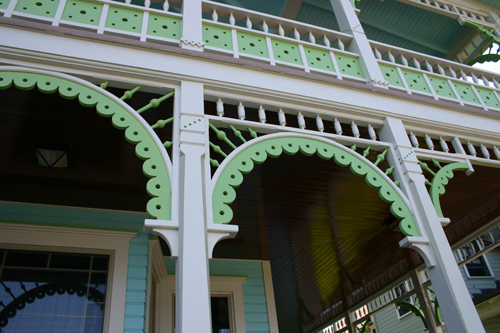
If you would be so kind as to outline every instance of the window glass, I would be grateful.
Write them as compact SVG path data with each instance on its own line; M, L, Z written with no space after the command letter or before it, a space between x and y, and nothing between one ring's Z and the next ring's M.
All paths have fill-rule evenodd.
M211 297L211 304L212 326L212 333L230 333L229 305L229 301L228 297Z
M0 333L17 332L59 333L68 332L97 333L102 331L105 303L105 295L107 287L107 264L109 260L108 256L84 254L57 253L10 250L0 250L0 257L3 252L5 257L0 264L0 302L3 306L0 310Z
M466 267L469 273L469 276L475 276L473 277L482 276L491 276L491 274L488 269L485 261L483 257L482 256L477 258L466 264Z

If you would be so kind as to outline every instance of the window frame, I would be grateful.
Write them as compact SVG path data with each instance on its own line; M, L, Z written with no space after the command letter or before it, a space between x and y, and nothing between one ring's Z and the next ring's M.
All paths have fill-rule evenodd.
M470 263L470 262L466 264L463 266L467 277L469 279L494 279L495 275L491 267L487 258L486 254L484 254L476 258L477 259L483 260L485 266L489 273L489 275L475 276L471 276L469 271L469 267L466 266Z
M7 249L38 251L46 251L72 253L81 253L109 255L109 260L106 297L106 304L103 323L103 333L122 332L124 328L126 292L128 269L129 242L138 232L133 232L89 229L35 225L30 224L6 223L1 222L0 227L0 247Z
M210 290L211 296L220 297L229 297L229 312L231 333L242 333L246 332L245 316L243 298L243 291L242 284L248 278L245 276L210 276ZM156 311L164 314L163 316L159 316L155 327L159 326L165 329L165 333L174 333L174 310L175 306L174 302L175 290L175 275L167 275L162 277L156 290L157 294L158 306Z

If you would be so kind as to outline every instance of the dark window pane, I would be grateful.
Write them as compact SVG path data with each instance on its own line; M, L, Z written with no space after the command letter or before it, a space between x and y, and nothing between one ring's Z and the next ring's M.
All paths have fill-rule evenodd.
M227 297L212 297L211 300L212 327L212 333L229 333L229 306Z
M489 271L483 258L484 257L479 257L466 264L466 266L470 276L491 276L490 272Z
M94 256L93 258L93 262L92 269L95 270L100 270L107 271L108 267L108 257Z
M66 254L52 254L50 262L50 267L53 268L78 269L90 269L90 255Z
M5 264L6 266L25 267L46 267L47 265L49 254L43 252L11 251L7 251L7 256Z

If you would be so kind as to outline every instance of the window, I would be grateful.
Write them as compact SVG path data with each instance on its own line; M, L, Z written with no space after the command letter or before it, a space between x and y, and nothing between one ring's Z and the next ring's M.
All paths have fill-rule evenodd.
M68 285L69 294L73 292L71 286L84 273L88 275L86 283L92 287L87 290L76 290L75 294L84 292L86 304L90 304L89 309L95 311L87 316L102 317L99 332L123 332L125 313L125 300L127 281L127 262L130 240L137 234L133 232L85 229L10 223L0 223L0 248L4 249L1 255L2 259L7 258L5 252L17 250L19 254L28 253L32 264L14 268L31 278L28 273L47 275L54 277L57 281L61 281L61 275L66 276L65 281ZM51 255L57 260L51 264L47 258L48 269L37 263L36 255ZM79 265L89 258L92 262L88 269L74 268L69 268L68 265ZM86 298L91 292L95 295L104 294L102 303ZM33 300L29 298L25 309L43 303L39 299ZM20 332L43 332L39 326L36 330L20 330ZM10 295L0 282L0 292ZM9 265L1 269L0 276L5 276L3 272ZM22 281L26 291L30 290L26 283ZM69 329L63 332L78 332L78 330ZM96 311L102 309L104 314L98 315ZM58 332L53 326L48 332ZM44 296L48 300L52 300L54 296ZM54 295L63 291L56 289ZM10 290L14 296L19 296L13 292L14 288ZM19 284L20 289L24 292L23 287ZM0 304L0 312L4 309ZM36 281L40 286L42 281Z
M492 275L484 256L481 256L471 261L465 265L469 277L491 277Z
M0 331L11 332L75 332L102 332L103 325L108 271L109 256L88 254L13 250L0 250L0 302L4 306L0 314Z

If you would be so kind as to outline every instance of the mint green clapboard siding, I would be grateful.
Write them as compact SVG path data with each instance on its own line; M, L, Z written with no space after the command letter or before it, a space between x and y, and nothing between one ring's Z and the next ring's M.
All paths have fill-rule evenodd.
M405 316L400 319L398 319L397 311L394 304L388 306L377 312L373 315L374 321L376 327L377 333L424 333L425 328L420 318L411 313Z
M209 262L210 275L215 276L246 276L247 278L242 284L244 302L246 333L262 333L269 332L269 326L265 290L262 266L262 262L256 261L217 260L216 259ZM175 273L175 260L171 258L164 258L169 274Z
M500 333L500 315L493 317L488 319L482 322L487 333Z
M107 229L129 231L142 231L145 219L149 216L143 213L123 212L87 209L49 206L18 203L12 203L0 202L0 222L39 224L44 225L67 227L76 227L96 229Z
M124 333L144 333L146 299L147 277L148 258L149 246L149 234L140 233L130 241L129 250L129 255L127 279L127 287L125 309Z

